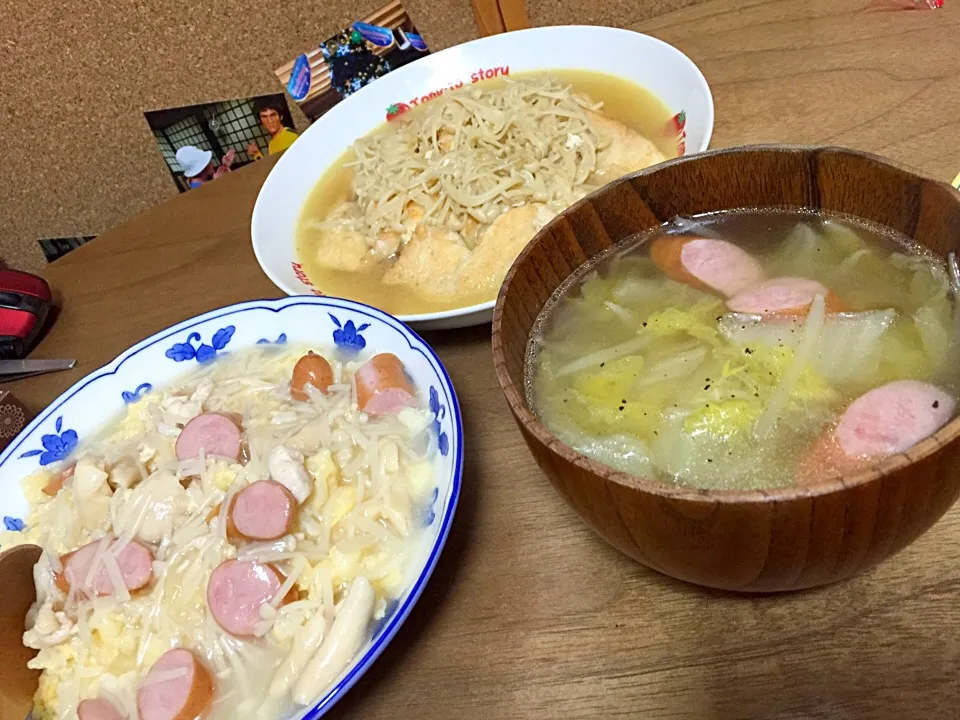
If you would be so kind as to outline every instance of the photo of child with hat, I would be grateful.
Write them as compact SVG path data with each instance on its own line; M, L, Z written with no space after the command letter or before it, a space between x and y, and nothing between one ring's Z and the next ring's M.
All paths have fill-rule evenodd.
M145 118L153 133L159 151L174 181L181 192L197 188L268 154L272 155L287 149L298 138L284 94L250 97L145 112Z

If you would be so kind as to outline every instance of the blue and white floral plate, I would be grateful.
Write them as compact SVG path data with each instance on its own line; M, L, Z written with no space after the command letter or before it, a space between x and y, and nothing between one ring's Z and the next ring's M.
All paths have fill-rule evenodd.
M463 454L461 413L451 380L434 351L417 335L397 319L381 311L356 302L337 298L296 296L277 300L251 301L216 310L185 321L145 339L102 368L91 373L55 400L0 454L0 512L7 530L22 530L29 509L20 487L21 478L68 455L78 443L121 415L126 405L154 387L170 386L196 363L209 362L219 355L266 343L309 343L333 346L350 353L368 350L393 353L401 359L424 400L436 416L434 427L438 442L433 506L423 515L426 537L411 587L390 609L371 639L336 685L299 717L315 719L326 713L358 680L389 643L416 603L436 564L452 523L461 487Z

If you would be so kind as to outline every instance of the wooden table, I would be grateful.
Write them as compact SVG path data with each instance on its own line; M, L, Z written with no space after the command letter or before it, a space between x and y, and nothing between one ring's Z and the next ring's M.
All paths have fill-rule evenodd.
M331 717L437 720L503 718L824 718L933 719L960 718L960 509L955 509L916 544L874 571L834 587L787 596L743 598L689 587L642 568L597 539L562 502L536 467L517 432L493 375L487 326L427 336L447 366L461 398L467 442L464 491L449 542L427 591L393 644ZM716 95L715 147L762 141L842 144L881 153L948 180L960 166L960 3L949 2L943 11L854 15L859 0L714 0L639 26L686 51L701 66ZM265 161L155 208L52 265L47 277L63 298L63 313L34 357L77 356L77 370L13 384L10 389L36 411L79 378L143 337L194 314L234 302L279 294L253 260L248 231L251 208L270 163Z

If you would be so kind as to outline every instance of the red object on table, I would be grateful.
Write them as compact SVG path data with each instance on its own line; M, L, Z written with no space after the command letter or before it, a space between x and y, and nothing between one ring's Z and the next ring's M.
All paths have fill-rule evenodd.
M867 12L875 11L920 10L934 10L943 8L944 0L872 0L863 10Z
M48 282L37 276L16 270L2 269L0 273L0 359L17 359L25 357L31 350L43 327L52 305L52 294Z

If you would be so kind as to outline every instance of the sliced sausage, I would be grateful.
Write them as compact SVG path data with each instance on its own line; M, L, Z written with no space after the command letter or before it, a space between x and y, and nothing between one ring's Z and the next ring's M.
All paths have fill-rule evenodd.
M817 294L824 297L825 311L829 313L843 312L850 309L839 297L820 283L816 281L798 277L779 277L754 284L739 292L727 301L728 308L736 312L757 315L773 315L792 316L805 315Z
M211 614L223 630L237 637L249 637L254 635L257 626L262 620L260 613L261 607L272 602L281 589L285 578L273 565L249 561L227 560L214 569L208 581L207 601ZM285 603L293 596L284 598Z
M137 704L140 720L201 720L209 713L213 705L214 691L213 677L205 665L189 649L177 648L166 652L155 663L137 689Z
M295 518L298 504L296 499L284 485L269 479L252 483L234 495L229 507L227 517L227 536L232 540L245 540L266 541L281 538L289 532Z
M390 353L383 353L375 356L357 369L355 376L359 410L373 414L390 414L398 412L405 407L412 407L416 405L414 390L400 358Z
M845 410L837 424L821 435L799 464L797 472L798 483L811 484L835 475L852 473L866 466L873 460L904 451L933 434L951 419L956 405L954 398L935 386L914 380L900 380L872 389L855 400Z
M212 455L228 458L235 461L240 457L241 447L241 430L231 417L217 413L203 413L190 420L181 431L176 442L176 454L179 461L188 460L199 456L201 449L207 457Z
M77 589L87 595L104 596L113 595L117 592L108 569L103 558L98 561L98 567L89 586L84 585L92 564L97 557L101 543L98 539L60 558L63 570L56 577L57 586L66 594L74 584ZM115 558L127 591L134 592L146 586L153 578L153 555L150 549L136 541L130 541ZM113 539L103 554L110 553L117 540Z
M98 698L84 700L79 703L77 710L78 720L125 720L126 716L119 711L113 704L106 700Z
M757 261L743 249L727 241L685 236L660 236L650 246L650 256L663 273L672 279L700 289L712 291L728 297L763 279L763 270Z
M299 359L293 370L290 389L292 398L299 401L307 401L310 397L306 388L308 384L325 393L333 382L333 371L327 360L311 351Z

